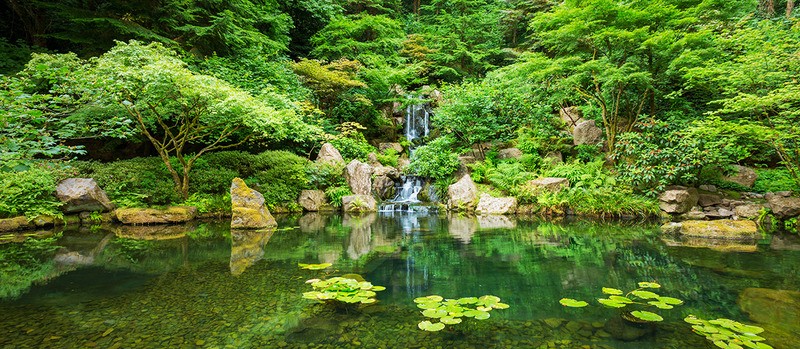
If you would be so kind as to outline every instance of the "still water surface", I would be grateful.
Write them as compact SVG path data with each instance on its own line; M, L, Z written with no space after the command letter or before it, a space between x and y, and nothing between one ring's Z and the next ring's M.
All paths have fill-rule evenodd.
M549 222L503 217L421 216L385 213L362 216L318 215L283 217L277 230L265 232L230 232L225 221L168 227L104 227L65 231L9 242L10 236L0 240L0 277L0 348L44 347L61 348L197 348L715 348L681 320L690 313L708 319L723 317L749 323L771 319L778 324L758 323L768 329L763 335L775 348L800 348L800 323L792 323L798 306L786 309L800 292L800 243L793 236L767 236L756 244L707 248L687 247L673 241L663 242L654 223ZM666 319L655 327L629 328L617 323L619 312L597 304L602 286L632 290L638 281L656 281L663 286L657 293L686 301L672 310L655 310ZM512 307L493 311L486 321L470 319L443 332L425 333L416 327L423 318L412 299L433 294L454 298L492 294ZM387 290L378 293L378 304L356 309L343 310L302 299L302 293L311 289L306 279L355 273ZM580 309L565 308L557 302L565 297L587 300L591 305ZM300 270L296 263L333 263L334 267L321 271ZM638 331L642 338L623 340L613 338L634 336Z

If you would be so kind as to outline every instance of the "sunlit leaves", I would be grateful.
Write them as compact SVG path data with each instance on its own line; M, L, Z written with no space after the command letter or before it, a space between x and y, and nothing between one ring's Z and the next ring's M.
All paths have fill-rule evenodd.
M765 331L759 326L747 325L733 320L722 318L711 320L706 320L698 318L693 315L689 315L683 320L692 325L693 332L704 337L716 346L720 348L743 348L766 349L772 349L769 345L762 342L766 339L757 335Z
M472 318L479 320L484 320L490 318L490 311L497 309L508 309L509 305L501 302L500 298L492 295L487 295L480 297L466 297L458 299L446 299L437 295L430 295L413 299L418 308L424 309L422 315L431 319L439 319L438 323L431 323L428 319L418 324L418 328L428 331L437 331L442 329L446 325L453 325L463 322L463 317Z

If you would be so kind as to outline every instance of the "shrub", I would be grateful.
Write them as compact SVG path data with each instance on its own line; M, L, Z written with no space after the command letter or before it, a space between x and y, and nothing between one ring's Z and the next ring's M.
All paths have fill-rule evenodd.
M501 162L496 168L488 173L488 179L495 187L504 191L509 192L515 189L519 185L533 178L533 174L525 171L523 164L518 162Z
M656 217L660 211L657 200L633 194L630 190L610 187L596 188L579 188L567 189L557 193L543 192L534 197L535 202L543 208L553 211L563 211L567 208L573 209L573 213L580 215L611 216L630 215L644 217Z
M38 215L60 215L59 207L61 203L54 195L57 178L55 171L51 166L43 163L36 163L25 171L15 172L8 172L0 171L0 217L7 217L25 215L32 218Z
M423 146L421 146L415 150L411 157L408 169L417 175L431 178L438 181L448 177L458 170L460 164L457 154L452 152L453 148L453 140L449 137L445 136L436 139Z
M358 133L359 137L338 137L330 140L330 143L338 150L339 150L344 159L358 159L361 161L366 161L369 153L373 152L377 152L377 149L368 143L362 134Z
M791 191L800 192L800 188L794 180L789 171L783 168L778 169L757 169L755 170L758 176L753 187L753 191L764 193L768 192L787 191Z
M179 194L175 189L174 183L162 160L156 157L137 158L106 163L77 161L72 164L82 176L94 178L98 185L105 190L111 200L120 206L166 205L175 202L183 201Z
M377 158L380 163L385 166L397 167L399 156L398 152L392 148L388 148L381 154L377 154Z
M259 171L245 180L251 184L263 195L267 204L272 205L277 205L291 203L295 202L299 195L301 190L307 187L309 182L306 176L306 167L310 161L287 151L266 151L254 157L254 165Z
M337 208L342 206L342 198L345 196L353 195L353 194L348 186L344 185L345 186L341 186L331 187L324 191L328 200L332 206Z
M345 180L342 174L345 165L342 163L333 163L323 162L319 163L313 162L306 167L306 176L308 179L308 187L314 189L323 190L330 187L345 185Z

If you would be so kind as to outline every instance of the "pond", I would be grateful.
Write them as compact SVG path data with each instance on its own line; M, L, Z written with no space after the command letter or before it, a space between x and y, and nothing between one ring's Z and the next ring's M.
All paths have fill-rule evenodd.
M690 314L709 319L722 317L753 324L756 318L767 331L761 334L775 348L799 348L797 309L786 309L800 292L800 245L795 236L768 236L750 245L691 247L689 242L662 241L656 223L550 222L536 219L383 213L358 216L312 214L280 217L278 230L262 232L231 232L224 221L165 227L94 226L83 229L0 237L0 332L0 348L49 347L151 348L155 347L276 348L715 348L711 342L693 333L683 318ZM660 283L658 293L685 301L671 310L653 310L665 318L655 326L620 323L620 311L597 304L603 286L632 290L641 280ZM495 295L511 307L493 311L487 320L467 319L440 332L421 331L416 325L425 319L413 299L434 294L449 298ZM307 279L335 276L354 272L386 290L377 293L376 304L344 308L303 299L303 292L312 291ZM567 308L558 303L564 296L590 302L586 308ZM297 263L333 263L327 270L304 270Z

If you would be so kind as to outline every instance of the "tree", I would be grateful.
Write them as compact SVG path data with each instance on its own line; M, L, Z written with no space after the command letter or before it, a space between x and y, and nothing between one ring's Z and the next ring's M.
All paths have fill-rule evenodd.
M122 107L125 113L115 117L133 121L137 130L152 143L173 178L176 188L184 198L188 197L190 172L193 164L203 153L234 147L256 139L263 141L279 141L292 135L303 137L305 132L314 132L297 117L292 110L276 110L248 94L214 77L193 73L169 50L157 43L145 45L135 41L120 43L101 57L91 60L90 74L102 89L97 96L101 102L106 99L112 104L106 106L112 109ZM175 159L180 166L173 165L171 159Z

